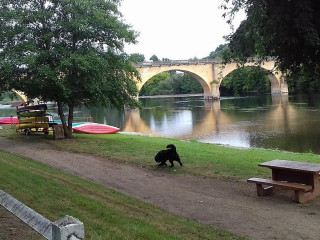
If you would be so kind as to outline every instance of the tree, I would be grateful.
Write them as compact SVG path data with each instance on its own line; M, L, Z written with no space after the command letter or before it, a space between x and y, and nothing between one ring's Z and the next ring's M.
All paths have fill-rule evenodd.
M320 11L320 5L318 0L290 0L285 1L273 0L233 0L230 7L229 0L224 0L225 4L222 6L226 11L225 16L230 15L229 22L236 12L241 8L245 10L247 14L247 19L243 21L235 33L227 37L230 42L230 47L235 57L242 60L251 55L262 57L269 56L273 56L277 57L278 65L281 71L289 70L293 74L298 73L302 69L310 75L320 74L320 18L317 16Z
M168 72L163 72L154 76L149 80L147 82L142 88L140 92L140 95L154 95L167 94L162 91L162 87L163 87L168 84L161 84L161 86L160 87L160 83L170 79L170 73ZM165 92L167 92L166 90Z
M35 0L31 1L25 0L1 0L0 5L0 28L1 32L0 41L0 86L8 89L13 88L23 91L30 98L40 97L45 101L55 101L58 106L58 111L67 137L71 137L72 131L73 111L75 106L82 104L90 105L95 104L120 108L125 105L129 107L136 107L139 103L134 99L137 94L136 84L132 79L139 76L137 70L132 66L128 56L123 51L124 42L134 43L136 34L130 27L122 22L121 13L117 10L121 1L117 0L106 1L102 0ZM68 126L63 109L64 105L68 106Z
M223 52L229 50L228 44L220 44L216 49L209 54L209 58L216 59L214 58L218 58L221 59L223 56Z
M130 61L132 61L134 63L140 62L144 62L145 60L145 56L142 54L136 53L132 53L134 54L130 54Z
M151 56L149 60L155 61L159 61L159 59L155 54Z

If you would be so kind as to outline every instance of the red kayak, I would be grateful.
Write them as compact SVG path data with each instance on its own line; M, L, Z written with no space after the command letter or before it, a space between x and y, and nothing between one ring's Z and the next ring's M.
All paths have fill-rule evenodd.
M86 125L81 125L74 127L73 128L73 132L77 133L94 134L112 134L117 132L121 130L120 129L112 126L100 124L84 124Z
M18 124L18 119L14 117L13 118L9 117L5 118L0 118L0 124L13 124L11 123L15 124Z

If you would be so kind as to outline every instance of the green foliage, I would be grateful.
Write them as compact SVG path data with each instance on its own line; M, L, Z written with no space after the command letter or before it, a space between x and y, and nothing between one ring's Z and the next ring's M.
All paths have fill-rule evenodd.
M260 93L265 92L270 92L270 81L266 75L261 69L257 68L247 67L243 67L245 68L240 68L234 71L224 78L221 84L221 95L230 95L239 96L240 94L252 92L256 92Z
M215 50L210 53L208 58L215 59L223 59L228 58L228 57L230 54L230 49L228 45L229 44L220 44Z
M241 61L251 56L257 56L261 57L270 56L276 56L280 69L284 71L288 70L292 73L298 73L302 69L310 75L320 75L320 21L318 14L320 10L320 6L317 0L307 0L303 1L295 0L288 1L270 0L232 0L232 6L228 5L231 0L224 0L225 4L222 6L226 11L225 16L230 15L229 22L236 12L243 7L247 14L247 19L243 21L235 33L227 37L230 42L230 47L234 57Z
M10 91L7 91L0 94L0 104L6 105L13 104L11 103L15 102L19 101L19 97L14 93Z
M162 91L166 93L164 94L173 94L169 92L171 88L167 89L165 87L167 84L168 86L168 81L170 78L170 73L168 72L164 72L159 74L158 74L150 79L147 84L144 85L140 92L140 95L158 95L162 94Z
M154 55L151 56L149 60L156 61L160 61L158 57L154 54Z
M83 103L87 105L94 104L100 104L105 106L121 108L125 105L129 107L136 107L138 104L135 98L137 91L135 83L132 79L138 76L138 72L131 64L127 55L123 53L124 42L134 43L136 34L130 27L122 22L121 14L118 10L119 1L62 0L48 1L41 0L35 1L20 0L14 1L5 0L0 2L0 29L2 33L0 37L0 87L13 88L23 91L30 98L40 97L46 101L50 100L58 103L59 113L67 136L71 136L71 129L74 107ZM62 109L65 104L69 109L68 121L69 125L69 133L66 127L64 114Z
M300 71L294 74L291 74L287 79L288 87L290 92L292 93L296 93L303 92L303 93L308 92L320 92L320 76L316 74L310 74L302 69Z
M157 75L148 80L141 90L140 93L141 96L162 95L178 94L199 93L203 92L201 85L193 78L190 75L186 74L177 73L173 71L169 72L164 72Z
M145 56L142 54L136 53L132 53L134 54L130 54L130 61L134 62L135 63L140 62L144 62L145 60Z

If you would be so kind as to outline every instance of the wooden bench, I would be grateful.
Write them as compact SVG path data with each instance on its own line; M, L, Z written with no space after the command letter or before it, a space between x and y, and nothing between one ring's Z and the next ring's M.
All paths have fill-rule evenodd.
M258 196L265 196L271 194L272 190L275 186L280 187L286 188L295 191L295 201L302 203L304 203L309 199L305 197L304 193L310 191L313 189L311 185L307 185L298 183L289 182L272 180L272 179L255 178L251 178L246 181L252 183L256 183ZM269 185L269 187L265 187L261 186L264 184L265 185Z

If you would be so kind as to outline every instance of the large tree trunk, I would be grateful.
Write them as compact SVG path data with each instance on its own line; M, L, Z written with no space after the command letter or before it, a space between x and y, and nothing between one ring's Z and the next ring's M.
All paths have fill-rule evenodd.
M66 122L65 116L63 112L63 104L59 101L57 101L58 109L58 113L60 117L63 127L64 131L64 134L66 138L70 138L71 136L68 128Z
M68 122L68 130L70 134L70 137L72 137L72 130L73 116L74 106L73 104L69 104L68 107L69 107Z

